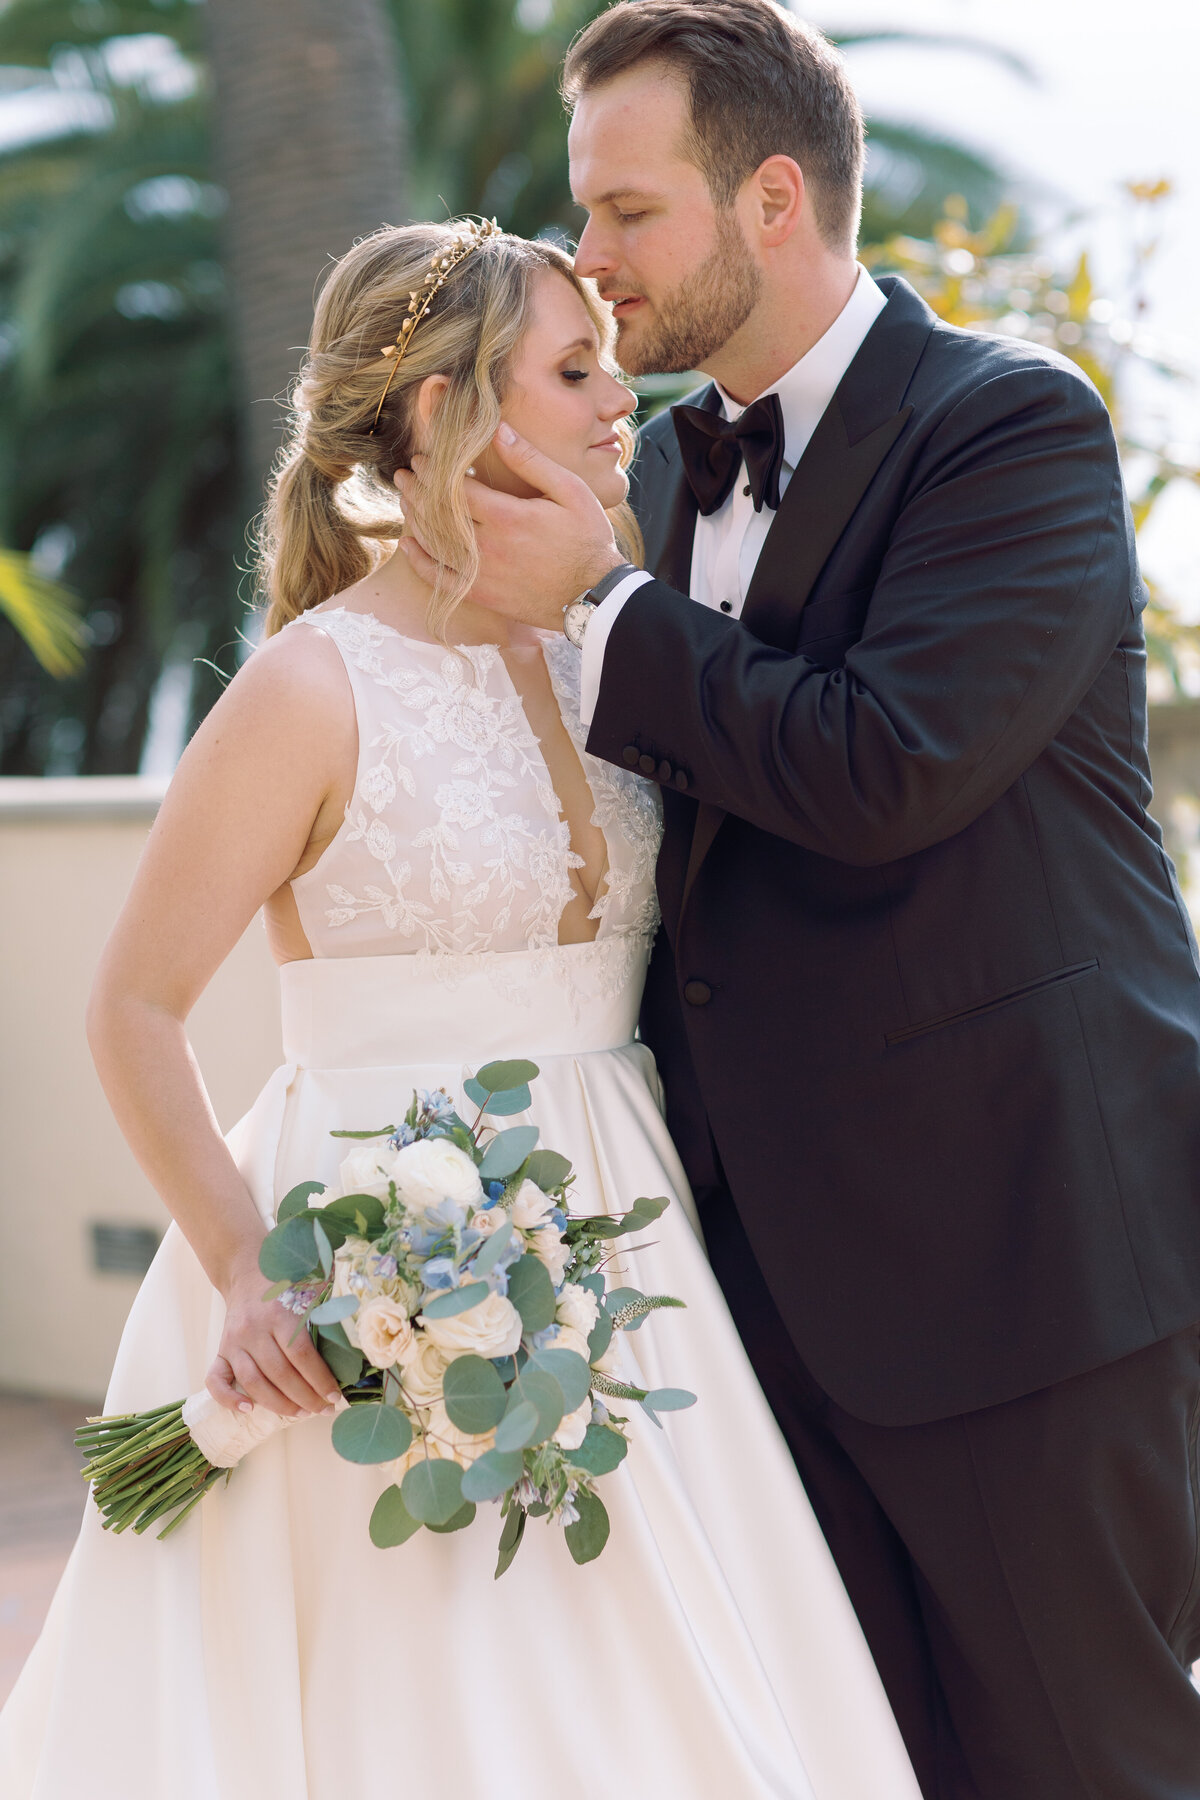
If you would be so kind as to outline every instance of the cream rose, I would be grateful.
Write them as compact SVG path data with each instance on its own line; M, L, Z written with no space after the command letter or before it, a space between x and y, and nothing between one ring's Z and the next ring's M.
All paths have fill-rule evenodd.
M470 1156L445 1138L424 1138L400 1149L391 1163L390 1174L403 1201L418 1213L434 1207L447 1200L466 1206L478 1205L482 1198L482 1189L476 1165Z
M344 1158L339 1168L339 1182L342 1193L346 1195L361 1194L373 1195L386 1202L389 1197L389 1176L387 1170L393 1154L382 1140L379 1144L359 1145Z
M581 1356L586 1363L588 1360L588 1341L587 1336L569 1327L559 1327L553 1341L552 1348L571 1351Z
M557 1228L553 1224L543 1226L530 1234L529 1247L545 1265L555 1286L561 1282L571 1255L570 1247L563 1239Z
M599 1316L599 1303L595 1295L588 1289L573 1283L568 1283L561 1289L556 1308L556 1318L559 1323L581 1334L586 1339L593 1330Z
M470 1227L484 1236L491 1236L509 1217L503 1206L495 1205L489 1208L477 1208L470 1221Z
M575 1411L565 1416L553 1435L553 1441L563 1448L569 1450L576 1449L582 1445L588 1426L591 1421L592 1403L590 1394Z
M450 1420L443 1403L439 1401L430 1407L426 1416L426 1430L431 1453L451 1458L466 1468L494 1445L495 1429L481 1435L465 1433Z
M520 1315L506 1297L497 1292L490 1292L483 1301L466 1311L447 1318L431 1319L422 1314L419 1322L429 1339L449 1358L469 1352L488 1358L514 1355L521 1341L522 1324Z
M413 1329L406 1309L390 1297L378 1295L360 1306L355 1319L359 1346L370 1362L378 1367L389 1367L400 1360L413 1335Z
M427 1406L441 1397L447 1359L439 1347L428 1338L423 1330L415 1329L400 1359L400 1373L405 1394L418 1406Z
M531 1180L525 1179L518 1190L515 1200L508 1213L514 1225L523 1230L536 1230L543 1224L556 1203Z
M615 1331L605 1351L591 1364L594 1368L614 1379L624 1379L625 1358L624 1353L624 1334L620 1331Z
M352 1236L346 1238L335 1253L332 1275L332 1297L343 1297L356 1291L350 1284L352 1277L362 1272L364 1260L371 1248L369 1240Z

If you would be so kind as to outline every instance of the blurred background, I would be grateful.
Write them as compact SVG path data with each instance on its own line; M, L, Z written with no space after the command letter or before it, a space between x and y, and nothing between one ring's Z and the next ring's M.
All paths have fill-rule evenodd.
M0 1142L0 1254L9 1273L0 1328L0 1694L34 1632L83 1502L69 1430L80 1404L101 1394L121 1324L165 1219L109 1121L82 1042L82 1011L92 969L180 748L255 640L245 540L280 433L279 407L308 332L314 289L327 262L374 225L473 210L568 243L581 224L566 187L565 122L555 83L565 45L598 8L587 0L114 0L0 0ZM901 272L951 321L1053 344L1087 369L1114 413L1150 587L1156 810L1193 901L1200 874L1200 414L1200 135L1193 129L1200 21L1186 0L823 0L798 10L843 45L870 127L862 257L876 271ZM278 1059L274 975L256 926L196 1010L193 1034L222 1124L231 1125ZM54 1283L13 1281L36 1217L39 1247L52 1235ZM647 413L688 384L643 382Z

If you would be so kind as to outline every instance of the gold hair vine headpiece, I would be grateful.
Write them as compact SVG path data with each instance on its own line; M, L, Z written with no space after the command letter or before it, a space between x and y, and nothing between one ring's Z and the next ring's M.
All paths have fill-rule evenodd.
M495 218L478 221L466 220L464 230L457 232L447 248L435 254L420 289L410 293L408 311L395 340L381 348L381 354L389 363L388 375L368 435L374 435L394 376L410 344L413 332L449 276L486 240L502 232Z

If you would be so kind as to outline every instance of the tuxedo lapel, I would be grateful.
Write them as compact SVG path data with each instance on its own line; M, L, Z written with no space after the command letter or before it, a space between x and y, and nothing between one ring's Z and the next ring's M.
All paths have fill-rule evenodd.
M902 400L934 323L934 315L907 284L894 278L879 282L889 299L851 364L797 466L765 542L748 591L741 622L765 643L784 650L795 646L800 614L822 569L879 468L914 410ZM722 808L699 803L679 908L682 915L700 868L726 815Z

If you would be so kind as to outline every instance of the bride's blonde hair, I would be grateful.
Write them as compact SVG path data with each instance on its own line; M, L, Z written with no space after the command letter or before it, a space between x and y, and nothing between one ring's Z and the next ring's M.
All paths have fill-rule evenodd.
M576 277L569 258L556 244L499 233L489 236L453 271L416 327L374 422L390 369L381 349L394 341L433 260L447 253L463 223L381 227L335 263L319 295L308 351L291 394L289 431L271 477L257 538L256 570L259 592L266 605L266 635L371 573L402 533L403 517L392 475L409 464L415 444L415 395L429 375L444 374L450 380L425 438L427 498L422 511L422 540L435 561L458 573L435 590L427 620L432 634L443 638L449 619L478 577L478 553L462 486L468 470L489 444L498 425L514 353L530 323L533 281L540 271L552 270L574 286L598 331L604 365L611 369L615 326L591 284ZM609 513L624 554L640 561L640 536L630 508L624 504ZM633 430L621 420L622 468L633 458Z

